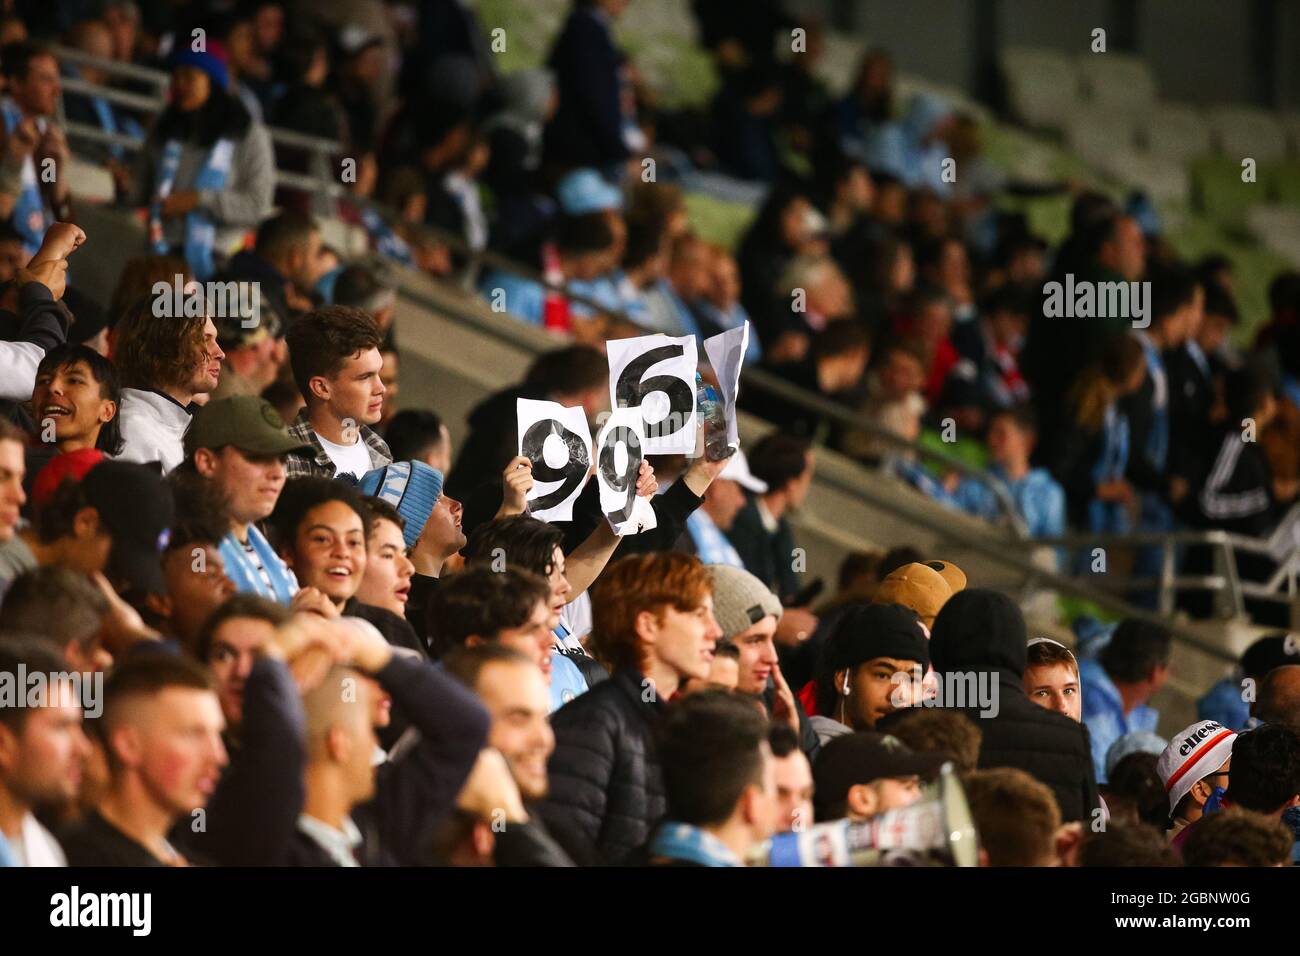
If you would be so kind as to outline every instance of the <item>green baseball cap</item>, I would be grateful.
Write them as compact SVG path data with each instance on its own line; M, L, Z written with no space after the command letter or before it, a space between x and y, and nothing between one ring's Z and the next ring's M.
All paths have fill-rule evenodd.
M281 417L270 403L256 395L238 395L211 401L196 412L184 438L184 449L187 460L200 448L218 449L232 445L242 451L258 455L282 455L299 451L314 454L314 448L290 435Z

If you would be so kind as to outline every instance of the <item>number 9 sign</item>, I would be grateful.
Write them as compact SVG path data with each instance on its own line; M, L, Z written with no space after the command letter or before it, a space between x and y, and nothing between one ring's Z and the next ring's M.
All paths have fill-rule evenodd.
M607 341L612 409L629 408L639 410L647 454L693 454L696 447L696 403L695 382L697 363L697 349L695 336L673 337L658 334Z
M653 508L647 500L637 496L636 487L643 458L644 441L642 436L640 411L630 408L620 408L612 412L597 438L597 465L596 472L602 511L618 535L633 534L654 528L657 521Z
M573 504L584 486L590 472L591 458L590 430L582 407L567 408L554 402L522 399L517 399L517 414L519 454L530 459L535 484L528 502L530 515L545 521L568 521L572 519Z

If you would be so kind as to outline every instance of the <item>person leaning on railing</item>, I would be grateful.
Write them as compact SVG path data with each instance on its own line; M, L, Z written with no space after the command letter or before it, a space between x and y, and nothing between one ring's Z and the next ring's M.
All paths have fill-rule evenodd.
M155 255L182 251L196 279L207 281L226 256L242 245L246 233L269 215L274 191L275 161L270 135L227 90L226 64L210 53L183 50L173 57L172 103L158 117L139 156L127 202L134 207L149 206L149 243Z

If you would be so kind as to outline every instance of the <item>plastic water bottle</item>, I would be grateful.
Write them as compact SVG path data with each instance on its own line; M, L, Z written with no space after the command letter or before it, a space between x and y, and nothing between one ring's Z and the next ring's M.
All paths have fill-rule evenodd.
M703 424L704 434L704 455L707 460L716 461L729 457L734 451L728 442L727 423L722 402L711 385L706 384L698 372L696 376L697 390L697 410Z

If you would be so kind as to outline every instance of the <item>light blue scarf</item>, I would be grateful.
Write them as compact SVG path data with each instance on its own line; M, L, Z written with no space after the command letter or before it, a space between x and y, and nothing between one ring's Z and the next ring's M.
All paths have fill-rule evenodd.
M248 527L249 540L258 556L270 579L273 590L268 591L266 582L256 566L249 558L243 546L231 531L220 541L219 550L227 573L240 593L255 593L286 605L290 603L297 590L297 583L289 569L254 525Z
M1129 425L1127 416L1119 412L1113 403L1107 407L1103 431L1103 446L1101 458L1094 464L1091 475L1095 485L1123 477L1129 453ZM1095 533L1127 533L1130 529L1129 516L1120 502L1108 502L1094 498L1088 505L1089 530Z
M696 549L697 555L703 564L719 564L740 568L744 567L743 562L734 546L708 515L701 510L696 509L687 519L686 525Z
M407 266L414 266L414 260L410 247L374 210L368 207L361 207L360 220L375 248L379 253L392 258Z
M672 821L664 821L657 830L648 847L650 858L662 857L674 860L686 861L709 867L737 867L742 865L732 851L715 836L691 825Z
M195 208L186 215L184 231L184 255L196 279L207 281L216 271L213 253L215 242L216 226L210 214ZM150 209L150 240L153 252L161 256L171 251L164 237L162 218L162 202L171 193L176 181L183 147L180 140L172 139L163 144L157 188ZM224 189L234 151L234 140L222 139L216 142L190 188L197 191L219 191Z
M1169 438L1169 420L1167 379L1162 359L1156 346L1146 336L1137 336L1144 352L1149 373L1153 383L1153 401L1151 427L1147 437L1146 446L1143 450L1151 464L1159 471L1164 471L1167 458Z
M11 221L15 229L22 238L24 250L29 257L34 255L39 249L48 226L53 218L52 211L47 209L39 189L34 158L28 157L23 162L21 190L17 198ZM20 110L11 100L5 100L2 107L6 131L10 135L23 118Z

